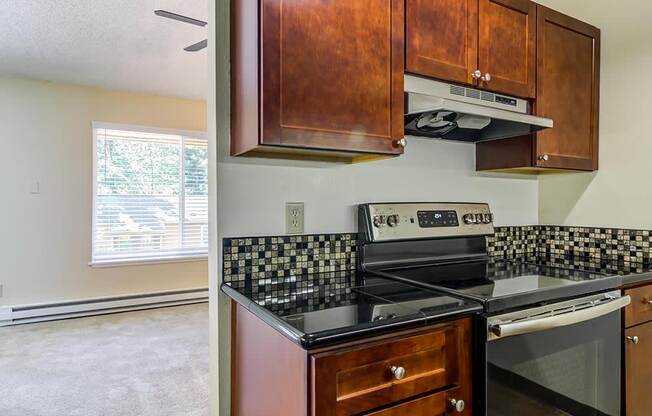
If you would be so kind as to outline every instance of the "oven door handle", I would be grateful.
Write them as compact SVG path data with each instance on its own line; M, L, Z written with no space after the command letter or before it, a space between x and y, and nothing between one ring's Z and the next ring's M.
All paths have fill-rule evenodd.
M537 332L578 323L597 318L616 311L630 304L631 300L629 294L595 306L588 307L581 309L540 318L533 318L515 322L494 324L489 327L493 339Z

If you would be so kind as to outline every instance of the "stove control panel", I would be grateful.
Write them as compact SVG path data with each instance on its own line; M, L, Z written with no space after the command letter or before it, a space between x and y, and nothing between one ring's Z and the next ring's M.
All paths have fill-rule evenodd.
M406 239L435 238L480 235L490 235L494 233L493 222L493 216L488 205L484 203L380 203L376 204L364 204L359 206L359 222L370 241L386 241Z

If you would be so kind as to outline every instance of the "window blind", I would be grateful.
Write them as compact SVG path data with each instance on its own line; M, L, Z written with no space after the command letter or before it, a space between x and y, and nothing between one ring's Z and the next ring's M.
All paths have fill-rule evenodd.
M92 264L180 259L207 255L208 239L208 176L207 165L208 149L206 139L180 134L167 134L135 130L102 128L94 127L95 144Z

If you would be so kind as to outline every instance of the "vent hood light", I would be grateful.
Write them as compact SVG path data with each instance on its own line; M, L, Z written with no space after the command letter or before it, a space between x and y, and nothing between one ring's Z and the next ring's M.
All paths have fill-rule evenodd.
M405 74L405 98L406 104L405 125L405 134L409 135L472 142L478 142L527 135L540 130L553 127L553 121L550 119L528 115L528 104L526 100L422 78Z

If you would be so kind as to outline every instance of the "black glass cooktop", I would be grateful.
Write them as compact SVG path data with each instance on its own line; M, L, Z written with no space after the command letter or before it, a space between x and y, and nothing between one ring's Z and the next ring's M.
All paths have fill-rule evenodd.
M484 260L398 269L382 270L381 275L425 287L463 296L480 301L485 305L485 311L490 312L538 303L556 301L566 298L617 288L621 285L621 279L616 275L593 271L579 270L552 265L548 262L513 260L501 260L495 261Z
M226 284L222 284L222 290L242 305L295 342L307 348L384 333L397 328L425 325L469 314L482 312L483 308L477 301L430 289L415 286L375 276L358 275L343 287L335 285L321 285L313 296L305 296L299 293L277 301L268 303L263 300L254 300L246 289L236 289Z
M357 332L389 327L393 325L403 325L407 322L426 322L429 318L436 319L458 313L463 310L476 311L481 310L478 304L471 300L453 297L448 294L409 285L399 282L374 277L365 280L363 285L352 287L349 294L337 305L332 305L328 308L293 314L291 310L276 313L282 320L304 335L308 344L314 344L317 339L322 342L331 337L337 337L344 332Z

